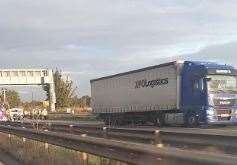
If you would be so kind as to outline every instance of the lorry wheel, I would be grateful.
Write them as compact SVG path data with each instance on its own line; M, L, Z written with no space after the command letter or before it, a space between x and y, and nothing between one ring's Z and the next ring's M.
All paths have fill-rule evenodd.
M198 118L195 114L194 112L193 114L192 114L187 118L186 125L188 127L197 127L199 125Z
M163 115L159 116L155 119L154 123L156 125L154 126L160 127L164 126L164 119Z
M105 119L105 124L108 125L112 125L113 123L113 118L111 116L107 116Z
M106 125L110 125L110 120L107 118L103 120L105 124Z
M160 127L161 125L159 117L157 117L154 122L154 124L156 127Z

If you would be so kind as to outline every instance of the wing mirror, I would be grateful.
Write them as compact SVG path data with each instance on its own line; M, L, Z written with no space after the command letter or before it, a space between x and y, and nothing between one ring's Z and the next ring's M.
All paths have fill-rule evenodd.
M205 81L208 82L212 80L211 78L204 78Z

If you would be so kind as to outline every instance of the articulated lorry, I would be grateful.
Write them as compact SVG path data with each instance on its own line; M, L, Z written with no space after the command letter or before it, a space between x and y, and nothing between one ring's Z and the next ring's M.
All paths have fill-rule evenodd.
M237 123L237 71L234 67L226 65L221 65L216 63L204 62L182 61L184 62L175 61L132 71L91 80L92 109L94 113L99 115L107 124L121 124L135 122L151 122L157 125L172 124L184 125L194 127L200 124L228 124Z

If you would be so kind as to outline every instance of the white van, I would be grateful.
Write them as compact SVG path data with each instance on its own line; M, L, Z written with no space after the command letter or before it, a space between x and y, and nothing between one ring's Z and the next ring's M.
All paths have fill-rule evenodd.
M10 120L12 121L19 120L23 119L24 115L23 109L21 108L11 108L13 109L9 109Z

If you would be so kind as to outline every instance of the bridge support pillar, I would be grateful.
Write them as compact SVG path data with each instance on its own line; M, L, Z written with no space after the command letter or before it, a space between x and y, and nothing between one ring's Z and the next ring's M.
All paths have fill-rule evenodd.
M55 88L54 83L50 83L49 86L49 96L50 94L49 103L51 112L55 112L55 105L56 101Z

